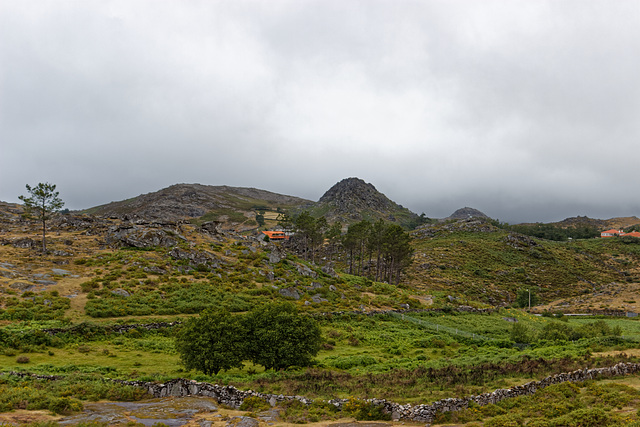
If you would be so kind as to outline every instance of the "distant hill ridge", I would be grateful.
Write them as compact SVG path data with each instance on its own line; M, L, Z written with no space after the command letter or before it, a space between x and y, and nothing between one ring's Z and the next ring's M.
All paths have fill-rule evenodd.
M363 220L374 222L380 219L397 223L407 228L411 228L419 222L420 218L417 214L394 202L377 190L375 186L359 178L352 177L341 180L330 188L317 202L294 196L289 196L254 188L192 184L176 184L158 191L140 195L126 200L113 202L88 209L81 212L100 216L137 217L152 220L174 221L180 219L189 219L201 221L215 220L231 224L235 230L257 228L255 212L261 209L295 212L307 210L316 217L325 216L329 223L340 222L345 226ZM603 220L577 216L552 224L562 227L576 227L589 226L601 229L612 228L623 228L640 223L640 219L636 216ZM489 218L485 213L470 207L464 207L453 212L447 219ZM269 226L275 225L275 215L271 221Z
M611 228L620 229L640 224L640 218L635 216L627 217L618 217L607 219L596 219L585 216L576 216L574 217L570 217L560 221L548 223L552 225L563 228L569 228L590 227L602 230Z
M239 213L252 211L259 208L281 208L286 209L311 203L311 201L297 197L283 195L259 189L227 186L213 186L197 184L176 184L158 191L142 195L123 201L113 202L86 210L84 213L107 216L114 216L133 215L149 219L164 220L174 220L188 218L199 218L213 211L235 211Z

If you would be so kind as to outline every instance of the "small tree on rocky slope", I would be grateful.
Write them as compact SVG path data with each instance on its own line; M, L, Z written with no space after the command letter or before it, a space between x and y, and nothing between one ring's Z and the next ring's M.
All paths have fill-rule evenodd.
M65 203L59 197L59 192L55 191L56 185L48 183L40 183L34 188L27 184L26 187L31 196L27 197L23 195L18 198L24 202L25 217L36 219L42 223L42 243L43 253L46 253L46 222L50 217L51 214L60 210Z

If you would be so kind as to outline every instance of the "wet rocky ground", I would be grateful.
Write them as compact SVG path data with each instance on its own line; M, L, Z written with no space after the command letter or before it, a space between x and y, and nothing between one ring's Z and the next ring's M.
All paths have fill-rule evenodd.
M197 414L201 415L214 413L219 409L214 399L204 397L190 396L192 397L151 399L137 402L105 402L85 403L83 412L59 420L59 425L74 425L80 423L92 423L125 424L132 422L143 424L148 427L160 423L171 427L184 425L194 420ZM199 424L203 427L210 427L212 422L203 420Z
M220 408L214 399L196 396L172 397L151 399L137 402L103 402L85 403L83 412L56 420L59 425L72 426L81 423L85 425L90 424L106 424L110 426L120 425L125 426L130 423L142 424L146 426L163 425L171 427L183 426L198 427L249 427L290 425L278 419L278 410L274 408L254 415L256 418L247 416L243 412ZM385 427L393 425L389 423L363 422L342 422L338 421L334 422L310 424L315 427L321 425L329 427ZM23 423L18 421L15 425Z

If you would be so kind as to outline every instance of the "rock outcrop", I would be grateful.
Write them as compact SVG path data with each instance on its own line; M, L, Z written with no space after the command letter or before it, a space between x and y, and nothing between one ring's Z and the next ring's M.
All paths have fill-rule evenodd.
M113 246L123 246L141 248L166 247L174 247L180 241L185 241L186 239L177 233L174 224L128 224L124 222L119 225L113 226L106 232L105 239L108 245Z
M461 219L482 218L488 219L488 216L482 212L476 209L468 207L464 207L457 210L446 219L453 219L457 220Z
M349 224L357 222L363 219L373 220L382 219L386 221L407 225L413 220L418 220L418 215L392 201L376 189L373 185L358 178L347 178L337 183L328 190L312 208L322 212L329 222L340 222L344 224Z

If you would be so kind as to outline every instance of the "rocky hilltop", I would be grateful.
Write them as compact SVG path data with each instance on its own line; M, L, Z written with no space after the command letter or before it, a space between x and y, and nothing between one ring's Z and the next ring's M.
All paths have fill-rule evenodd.
M188 218L203 218L203 220L218 220L223 221L233 218L253 218L255 209L291 209L311 202L298 197L283 195L259 189L227 186L212 186L197 184L177 184L155 192L146 194L122 201L114 202L89 209L83 212L95 215L117 217L138 217L150 220L171 221Z
M476 209L468 207L464 207L457 210L446 219L453 219L457 220L475 218L490 218L486 214Z
M373 185L358 178L346 178L331 187L312 208L312 212L316 215L324 215L330 223L339 221L345 224L350 224L364 219L374 221L381 219L407 226L419 219L418 215L391 200L377 190Z

